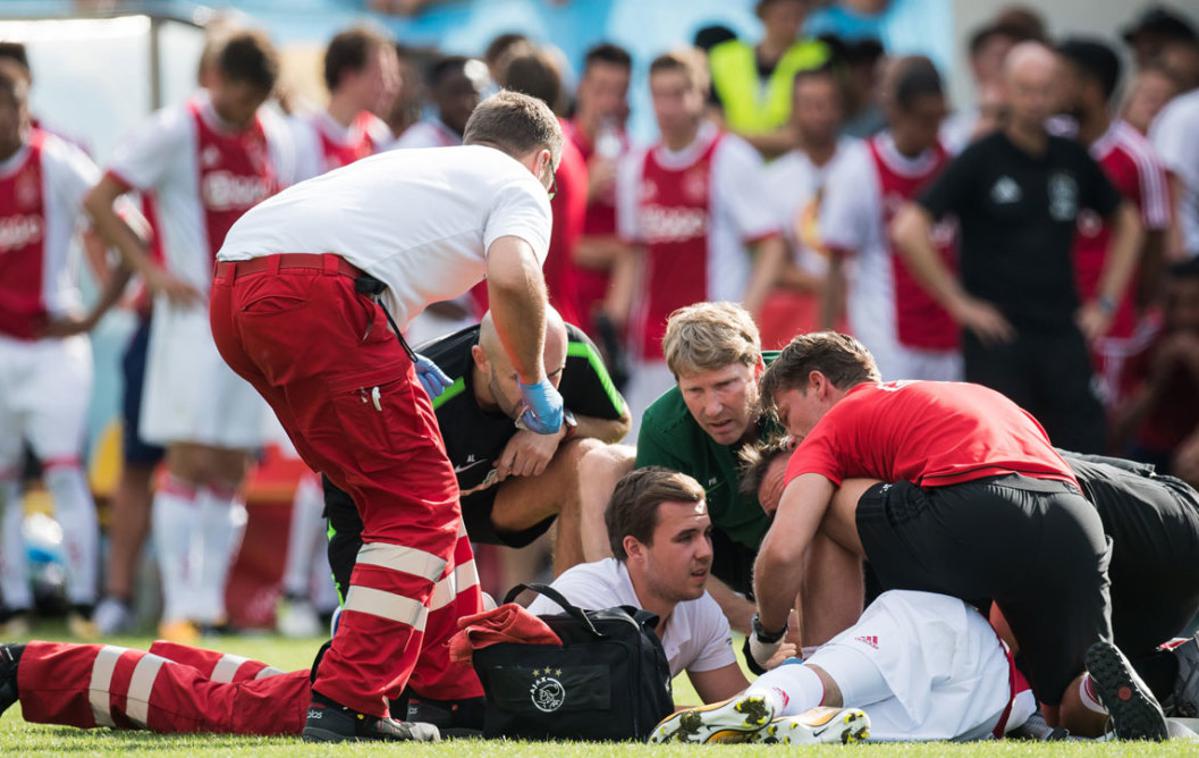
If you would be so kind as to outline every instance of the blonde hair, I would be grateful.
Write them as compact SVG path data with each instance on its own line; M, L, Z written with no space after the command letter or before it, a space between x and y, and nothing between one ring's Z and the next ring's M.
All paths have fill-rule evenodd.
M718 369L736 363L753 366L761 360L761 344L758 328L747 311L739 305L728 302L702 302L678 309L669 317L663 342L663 352L668 366L675 377Z

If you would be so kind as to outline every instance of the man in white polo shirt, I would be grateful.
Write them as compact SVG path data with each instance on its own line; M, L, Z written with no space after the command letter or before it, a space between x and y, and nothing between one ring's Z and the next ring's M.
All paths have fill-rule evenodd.
M711 523L706 506L704 489L691 476L655 466L634 470L618 482L605 512L605 524L613 557L572 567L551 583L568 601L584 609L602 609L625 604L650 611L660 617L657 629L673 676L685 670L703 702L723 700L744 689L748 683L734 656L729 623L714 599L704 589L712 564ZM537 598L528 609L535 614L561 613L556 603L545 596ZM781 661L793 648L776 660Z
M459 617L480 611L481 597L471 549L463 528L457 482L429 400L450 383L433 363L414 354L399 334L430 303L459 296L486 277L496 331L519 381L524 427L545 435L559 432L563 417L563 400L546 375L543 353L547 299L542 269L552 225L548 193L564 140L557 118L542 101L503 91L478 106L467 125L464 147L387 152L301 183L254 207L233 226L220 250L210 306L213 333L222 357L268 401L305 462L350 495L363 521L362 542L332 646L317 668L304 738L311 740L436 739L436 728L391 721L386 707L407 685L415 695L434 700L464 700L483 695L472 669L449 661L447 641Z

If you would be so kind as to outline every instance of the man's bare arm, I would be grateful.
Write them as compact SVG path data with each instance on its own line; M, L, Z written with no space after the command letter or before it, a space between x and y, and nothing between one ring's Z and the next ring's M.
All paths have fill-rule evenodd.
M546 378L543 358L547 296L543 273L532 248L525 240L514 236L503 236L493 242L487 254L487 278L490 309L498 336L522 383L534 384Z
M762 308L770 292L778 281L783 270L787 255L786 244L781 236L771 236L757 243L749 282L742 303L746 310L756 318L760 316Z
M819 474L803 474L791 482L785 489L773 522L760 547L754 570L754 584L758 613L762 626L767 630L781 629L786 623L794 602L802 587L802 560L826 513L835 490L831 481Z
M1096 298L1083 305L1078 315L1078 323L1085 337L1090 340L1103 336L1110 326L1115 310L1125 293L1139 260L1143 238L1143 226L1136 210L1129 202L1123 202L1114 215L1114 233L1099 281Z
M88 192L82 204L92 220L95 231L111 247L116 249L127 266L141 276L152 292L166 294L176 305L199 305L202 300L200 293L189 284L175 277L152 260L143 240L116 211L115 203L128 189L112 176L106 175Z
M706 589L721 609L733 630L746 634L750 633L752 617L754 610L754 604L738 593L721 580L709 574L706 584Z

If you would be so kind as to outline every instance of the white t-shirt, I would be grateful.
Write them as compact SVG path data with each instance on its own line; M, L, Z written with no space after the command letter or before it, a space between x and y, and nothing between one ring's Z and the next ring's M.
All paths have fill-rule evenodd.
M1150 131L1150 140L1167 169L1180 178L1183 188L1177 207L1185 248L1192 256L1199 256L1199 136L1199 89L1187 94L1179 96L1167 105L1152 124Z
M684 670L693 673L710 671L735 663L728 621L713 598L706 591L699 599L677 603L660 637L673 676ZM551 585L573 604L585 610L600 610L621 605L642 607L625 566L613 557L594 562L577 565L563 573ZM537 615L563 613L555 601L540 595L529 607L529 611Z
M707 300L740 302L748 285L753 262L745 245L778 233L779 224L764 193L762 160L756 150L744 140L731 134L721 134L714 124L705 121L693 143L675 152L660 144L652 148L658 163L669 170L681 170L697 162L714 139L721 137L711 160L710 193L710 211L707 228ZM618 235L631 242L642 242L646 237L644 226L646 221L638 211L646 149L630 151L618 168L616 191L617 223ZM671 286L670 282L661 282L658 286Z
M515 235L530 244L539 262L545 261L551 229L551 210L546 190L528 169L507 154L489 147L475 145L450 148L395 150L372 156L294 186L260 203L240 218L230 230L217 259L234 262L281 253L335 253L387 285L385 300L401 329L431 303L451 299L466 292L486 276L486 253L497 238Z
M364 112L348 126L343 126L331 117L326 110L290 118L288 122L291 127L295 146L296 158L295 182L317 176L351 162L347 157L327 150L324 139L338 152L361 150L368 154L382 152L390 147L395 140L386 124L376 116Z
M461 137L440 121L435 119L425 119L417 122L408 127L398 139L392 144L390 149L405 149L435 147L445 147L461 145Z
M767 198L775 212L776 219L791 247L796 265L813 276L824 276L828 269L827 253L820 234L819 215L828 179L844 162L856 140L843 137L838 143L832 158L822 166L816 166L802 150L792 150L766 165L764 172L764 182Z
M207 126L215 132L228 132L228 128L216 113L206 93L201 92L187 104L162 109L133 131L119 146L107 170L137 191L152 193L155 205L157 229L161 237L166 265L173 273L204 292L209 288L212 270L212 247L209 242L209 221L201 195L201 162L209 159L201 154L196 119L188 107L196 103ZM291 131L285 121L269 108L261 108L258 114L266 136L270 161L278 186L290 184L295 178L295 154ZM240 205L247 195L265 194L271 191L237 176L222 184L228 195Z
M885 376L892 379L893 366L885 366L898 344L895 281L884 212L884 192L878 168L866 141L851 145L828 180L821 210L820 225L823 241L828 249L854 253L846 263L848 289L846 310L851 332L877 356ZM875 138L882 158L891 172L903 176L918 176L928 172L937 156L930 150L915 158L908 158L899 152L889 134L884 132ZM940 224L934 234L949 233Z

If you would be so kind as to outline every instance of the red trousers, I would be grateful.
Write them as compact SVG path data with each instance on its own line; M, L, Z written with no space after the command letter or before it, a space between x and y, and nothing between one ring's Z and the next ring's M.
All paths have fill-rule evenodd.
M461 699L483 696L481 687L471 667L449 662L448 645L459 617L481 611L481 595L471 549L462 524L457 483L429 399L416 380L411 360L388 326L384 312L374 300L357 292L341 258L329 254L315 258L317 268L279 267L287 256L266 257L267 269L249 273L225 263L218 266L210 301L211 326L218 350L232 369L254 386L270 404L304 461L351 495L362 519L364 544L358 554L336 636L321 663L313 690L366 715L384 716L406 685L416 694L432 699Z
M298 671L285 674L262 663L235 656L159 641L148 652L107 645L31 642L26 646L18 668L18 689L25 721L87 728L105 726L126 729L147 729L163 733L202 732L265 735L297 735L302 732L310 696L309 671Z

